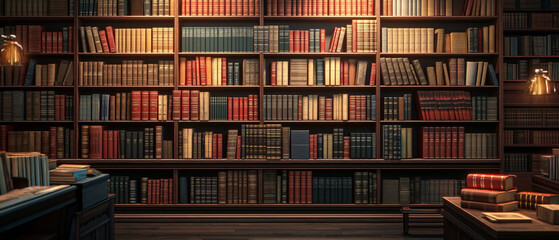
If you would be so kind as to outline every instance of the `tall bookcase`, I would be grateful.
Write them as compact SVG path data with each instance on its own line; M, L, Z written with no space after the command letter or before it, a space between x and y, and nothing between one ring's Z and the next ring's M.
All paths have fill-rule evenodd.
M559 99L556 95L530 96L526 91L527 81L534 76L534 69L541 68L548 70L548 75L557 86L558 57L556 53L551 52L553 47L546 54L534 53L535 49L543 47L529 43L529 49L521 51L522 36L535 37L556 34L558 29L557 20L559 13L557 5L551 6L538 5L539 2L518 4L515 6L513 1L507 1L508 5L503 7L503 15L508 15L502 19L505 26L503 30L504 37L511 39L516 37L519 41L517 54L503 52L503 66L516 65L503 69L503 86L504 113L512 112L518 115L521 121L510 121L504 119L504 132L543 131L555 131L558 127L553 121L551 113L557 110ZM526 156L519 158L523 161L508 161L504 155L503 161L506 165L503 170L508 173L515 174L519 177L519 190L525 190L557 192L557 182L539 176L541 166L539 155L544 154L551 154L551 149L558 146L555 144L536 143L536 135L533 142L516 142L522 140L520 135L513 137L515 142L504 142L504 149L508 153ZM516 46L510 45L511 50ZM531 118L536 122L529 122ZM545 46L542 50L548 50Z
M102 125L121 129L165 125L173 141L173 159L58 159L59 163L89 164L102 171L117 175L130 175L138 178L142 176L171 178L175 187L179 185L179 177L194 172L215 172L219 170L258 170L258 204L178 204L178 188L174 187L173 204L115 204L116 212L135 214L145 213L154 214L136 216L154 216L159 214L196 212L205 213L297 213L369 213L396 212L403 204L382 204L382 179L418 175L450 178L456 176L464 177L468 172L502 172L503 166L501 160L504 154L502 134L503 128L503 91L502 84L481 86L431 86L427 85L391 86L382 85L380 64L376 65L376 85L370 86L265 86L269 66L268 61L277 59L337 57L368 60L378 64L383 57L405 57L431 63L442 58L445 62L450 58L463 58L474 61L488 61L494 65L499 78L503 78L501 0L496 0L496 15L491 17L473 16L440 16L418 17L381 16L383 0L375 1L375 14L368 16L266 16L266 1L260 0L260 16L180 16L180 3L175 4L175 16L120 16L110 17L92 16L44 17L0 17L4 24L39 24L57 22L73 25L74 53L58 54L29 54L25 57L52 59L65 58L72 59L74 64L74 85L53 87L27 86L1 86L2 90L20 89L29 90L55 90L74 94L74 120L39 122L70 127L74 129L74 151L79 157L80 149L80 130L82 125ZM142 90L156 90L167 93L185 89L203 90L228 96L240 92L258 95L259 109L263 109L263 96L268 93L331 94L344 93L373 94L377 96L376 107L376 120L320 121L266 121L260 112L258 121L186 121L178 120L156 121L79 121L79 95L90 93ZM178 148L179 130L185 127L212 129L226 133L223 129L236 128L248 123L253 124L280 123L293 129L330 130L340 126L351 131L367 131L376 133L376 159L287 159L277 160L255 159L180 159ZM257 53L181 53L181 26L230 26L241 25L245 26L287 24L296 28L326 28L327 35L332 33L334 26L349 24L353 19L376 20L376 53L331 53L327 52L311 53ZM267 169L290 170L309 170L335 174L340 173L351 174L355 171L370 171L376 173L377 203L367 204L262 204L262 171ZM383 126L394 124L415 128L416 133L421 126L463 126L470 129L479 129L497 134L497 158L473 159L425 159L415 156L409 159L393 160L383 160ZM418 90L457 90L497 97L499 106L498 121L469 121L447 120L442 121L412 120L395 121L383 119L382 96L398 96L405 93L414 93ZM470 26L496 25L496 53L381 53L381 28L405 26L443 28L453 31L463 31ZM174 28L173 53L80 53L79 27L87 25L137 27L165 26ZM174 64L174 84L170 86L78 86L78 63L89 60L137 60L172 60ZM260 86L182 86L178 84L180 57L211 56L238 59L248 58L260 60ZM13 125L19 129L40 128L35 121L1 122ZM440 207L440 204L410 204L416 207ZM78 13L80 1L76 0L73 12ZM418 140L414 144L417 149ZM132 219L134 215L127 215Z

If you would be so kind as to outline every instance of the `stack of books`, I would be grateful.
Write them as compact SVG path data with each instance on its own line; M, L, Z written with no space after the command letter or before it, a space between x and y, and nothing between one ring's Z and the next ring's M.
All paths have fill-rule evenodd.
M495 212L506 212L518 210L518 201L515 201L515 196L517 191L514 183L515 175L487 174L479 174L468 174L467 179L467 188L461 189L461 207L466 208L479 209L479 210Z
M74 182L79 181L86 178L89 170L90 170L90 166L88 165L63 164L54 169L50 170L50 182Z

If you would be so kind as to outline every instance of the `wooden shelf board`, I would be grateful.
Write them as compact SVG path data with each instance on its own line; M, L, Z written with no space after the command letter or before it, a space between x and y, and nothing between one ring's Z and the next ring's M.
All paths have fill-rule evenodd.
M555 32L559 31L559 28L511 28L509 29L504 29L503 31L506 33L524 33L539 32L543 33L548 32Z
M246 89L258 89L261 87L257 85L230 85L214 86L194 85L179 85L178 88L181 89L196 89L219 90Z
M432 57L436 58L441 57L496 57L500 55L497 53L380 53L381 57L401 57L418 58L425 57L427 58Z
M193 57L200 56L218 56L239 57L257 57L261 54L257 52L179 52L178 55L182 57L187 57L189 56Z
M534 185L535 184L540 185L544 187L549 189L553 189L557 192L559 192L559 182L555 181L540 175L533 175L532 180Z
M173 86L153 86L135 85L123 85L119 86L78 86L78 88L83 89L96 89L101 88L106 89L104 88L113 89L134 88L145 89L172 89L175 87Z
M522 10L504 9L503 12L506 13L522 13L526 12L535 13L550 13L559 12L559 10L525 10L527 9Z
M515 147L519 147L528 148L532 147L537 148L555 148L559 147L559 144L504 144L504 147L514 148Z
M559 127L559 125L555 126L539 125L527 125L529 126L521 125L505 125L504 128L507 129L558 129Z
M463 85L457 86L447 86L423 85L382 85L379 87L384 88L432 88L437 89L446 88L457 89L461 88L470 89L468 88L477 89L489 88L492 89L497 89L500 87L498 86L493 85L477 86L461 86Z
M51 21L72 21L74 20L74 16L0 16L0 21Z
M403 21L407 22L412 21L424 21L457 22L475 22L494 21L499 18L496 16L381 16L381 21L385 21L389 22L394 21Z
M258 16L193 16L179 15L178 17L180 21L193 21L202 20L207 21L205 20L212 21L259 21L260 17Z
M85 124L101 124L108 123L106 124L117 123L121 123L128 124L132 123L139 124L143 124L156 123L154 124L172 123L175 121L171 120L116 120L104 121L98 120L100 121L92 120L78 120L78 123Z
M178 203L174 204L115 204L115 208L120 208L124 207L131 208L166 208L170 207L177 208L299 208L367 208L400 208L403 206L407 206L421 208L442 208L442 204L183 204Z
M0 121L0 123L10 124L23 123L31 123L36 124L45 123L62 124L74 123L74 121L64 121L46 120L24 120L22 121Z
M263 52L264 57L268 58L272 58L295 57L302 57L306 58L313 57L372 57L376 56L376 53L372 52L361 53L353 52L279 52L275 53L265 52L264 54Z
M287 124L292 123L303 123L322 124L348 124L352 123L357 124L374 124L377 122L374 120L264 120L264 123L283 123Z
M535 58L550 59L559 58L559 55L547 56L535 56L531 55L529 56L503 56L504 59L520 59L531 58Z
M372 15L345 15L343 16L264 16L264 21L298 21L302 20L307 21L341 21L345 20L350 21L356 19L376 19L376 16Z
M75 87L73 86L0 86L0 88L9 88L26 89L62 89L72 89Z
M559 103L504 103L503 106L506 107L527 107L532 108L539 107L537 108L554 107L559 107Z
M25 53L25 56L36 57L67 57L74 56L74 53Z
M329 90L335 90L350 89L354 90L355 89L359 90L364 89L371 90L376 88L376 86L372 85L326 85L328 86L322 85L300 86L295 86L291 85L285 86L275 86L267 85L263 87L265 88L263 89L270 89L268 90L275 89L292 90L296 89L300 90L305 89L312 90L310 89L315 90L319 89L324 90L328 89Z
M80 20L89 21L144 21L148 22L161 21L169 21L171 24L174 19L174 16L78 16L79 21Z
M490 121L470 120L467 121L463 120L381 120L381 123L447 123L468 124L496 124L500 122L498 121Z
M170 57L174 56L174 53L85 53L81 52L77 54L80 56L87 57Z

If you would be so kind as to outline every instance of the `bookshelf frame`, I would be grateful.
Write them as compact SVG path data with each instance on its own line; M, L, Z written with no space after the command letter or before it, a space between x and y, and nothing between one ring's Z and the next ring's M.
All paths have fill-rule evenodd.
M152 126L161 124L172 125L173 143L173 159L58 159L59 163L89 164L101 170L109 170L170 171L174 186L178 186L179 170L195 170L254 169L258 170L258 189L262 190L262 169L285 169L330 170L338 169L371 170L377 172L377 201L382 201L382 171L387 170L453 170L466 171L474 169L496 172L502 171L504 151L503 140L503 84L504 77L502 47L503 33L501 20L503 11L501 0L496 0L497 11L496 16L488 17L467 16L407 17L382 16L381 0L375 0L375 16L266 16L265 0L260 0L260 16L181 16L179 0L175 6L175 14L171 16L115 16L111 17L91 16L79 16L79 0L74 0L74 16L54 17L0 17L0 22L13 24L19 22L63 21L73 23L73 53L51 54L27 54L26 57L73 57L74 71L74 86L1 86L0 89L35 89L72 90L74 97L74 121L49 121L40 123L72 125L75 133L74 151L78 158L80 151L80 126L86 124L99 124L107 126L124 126L130 123ZM337 92L366 91L377 96L376 120L364 121L267 121L260 113L258 121L179 121L175 120L159 121L79 121L79 97L82 90L95 91L100 89L123 90L129 91L138 89L161 90L167 91L189 89L223 92L242 90L258 93L260 106L259 110L263 109L263 95L271 89L280 89L284 91ZM377 134L377 159L325 159L293 160L237 159L233 160L187 159L179 159L178 136L179 129L187 124L194 127L207 123L213 123L228 126L237 126L248 123L258 124L281 123L291 126L309 126L313 124L328 127L340 125L374 129ZM324 57L365 58L380 63L380 57L405 57L423 59L447 59L453 57L462 57L470 59L486 59L495 63L496 71L499 75L500 86L385 86L381 84L379 63L376 68L376 85L370 86L265 86L266 59L285 58L322 58ZM373 53L267 53L250 52L204 53L185 53L180 51L180 32L183 24L192 22L197 23L206 21L208 26L216 26L221 21L239 22L262 26L282 21L295 25L303 21L310 21L318 23L322 21L350 21L354 19L376 19L377 39L377 52ZM396 160L382 160L382 126L386 124L403 124L416 127L428 125L449 126L486 126L495 130L498 136L497 144L498 156L494 159L425 159L419 158ZM382 120L382 94L388 91L415 91L425 89L482 90L498 96L499 108L499 121L426 121L420 120L392 121ZM442 24L466 23L470 22L492 24L496 26L496 53L468 53L464 54L442 53L381 53L381 28L386 23L399 23L407 21L417 21L421 23ZM79 27L90 24L105 24L110 25L120 21L147 27L151 23L172 25L174 36L174 46L173 53L88 53L80 52ZM172 58L174 63L174 84L170 86L78 86L78 63L91 57L97 58L126 59ZM260 62L260 86L183 86L178 84L179 69L179 58L194 56L241 57L258 58ZM165 215L165 209L177 209L186 210L193 208L204 211L223 210L235 208L246 210L253 208L281 211L288 209L311 208L317 211L340 211L350 209L371 209L399 213L401 204L228 204L178 204L178 188L174 187L174 204L115 204L117 213L121 210L134 213L149 212L153 214ZM20 121L18 122L0 122L4 124L36 124L38 121ZM442 207L442 204L411 204L415 207ZM263 195L259 193L259 203Z

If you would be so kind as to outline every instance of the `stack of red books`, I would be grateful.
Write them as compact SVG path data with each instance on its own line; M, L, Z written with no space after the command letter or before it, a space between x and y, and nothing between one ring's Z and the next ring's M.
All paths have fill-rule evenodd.
M494 212L503 212L514 211L518 209L518 201L515 201L515 196L517 191L514 183L515 175L487 174L479 174L469 174L467 177L467 188L461 189L461 205L462 207Z

